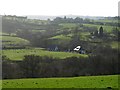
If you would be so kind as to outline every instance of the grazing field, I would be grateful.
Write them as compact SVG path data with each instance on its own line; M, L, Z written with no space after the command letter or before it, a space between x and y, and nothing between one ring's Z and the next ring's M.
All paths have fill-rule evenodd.
M11 44L18 45L28 45L29 43L29 41L18 37L8 36L0 36L0 41L1 39L3 43L1 44L6 45L13 45Z
M32 33L41 33L39 32L43 33L47 30L31 30Z
M6 33L0 31L0 36L4 35L2 36L6 35L10 35Z
M3 80L2 87L5 88L109 88L107 89L112 88L118 88L118 75L108 75L104 76L83 76L77 77L61 78L40 78L32 79L34 78L28 79L18 79L12 80L14 79L10 80Z
M114 48L118 49L120 47L118 47L120 44L120 42L119 42L113 41L115 42L111 42L111 47Z
M24 57L24 55L33 55L31 54L42 56L48 56L56 58L62 58L60 59L74 56L81 57L87 57L87 55L80 54L67 52L55 52L44 50L40 48L35 48L37 49L22 49L8 50L2 50L2 54L5 55L12 60L22 60Z
M59 35L55 36L49 39L58 39L67 40L71 40L71 37L70 37L63 35Z
M0 90L2 87L2 80L0 80Z
M92 27L94 26L98 28L98 29L102 26L105 32L112 32L113 26L101 25L89 24L84 24L85 26Z
M115 26L102 25L90 24L83 24L84 26L93 27L93 26L98 28L98 29L102 26L105 32L111 32L114 27ZM65 24L59 24L64 27L62 28L74 28L78 25L77 24L71 23L63 23Z
M105 22L103 23L109 22L118 23L118 20L113 20L115 19L111 20L105 19L101 19L99 20L95 20L95 22Z
M59 24L59 25L64 27L62 28L73 28L77 26L77 24L73 23L63 23L65 24Z

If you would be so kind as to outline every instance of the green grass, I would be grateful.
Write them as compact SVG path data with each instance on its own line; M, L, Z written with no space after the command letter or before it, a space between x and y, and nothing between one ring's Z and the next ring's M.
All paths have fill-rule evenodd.
M56 39L67 40L71 40L71 37L70 37L66 35L59 35L55 36L49 39Z
M0 36L5 35L10 35L6 33L0 31Z
M62 24L58 24L64 28L73 28L77 26L77 24L73 23L62 23L64 24L60 23Z
M90 37L89 39L90 33L88 32L81 32L79 33L80 35L80 40L89 41L91 41Z
M93 20L96 22L104 22L105 23L110 22L117 23L119 21L117 20L113 20L105 19L101 19L99 20Z
M114 48L118 49L118 47L120 44L120 42L115 41L110 43L112 48Z
M73 37L69 35L71 34L67 35L60 35L54 36L48 39L52 39L52 42L51 43L56 45L60 44L58 45L67 45L70 41L72 38L70 37Z
M104 25L99 25L91 24L82 24L89 27L93 27L94 26L98 28L98 29L102 26L103 28L106 32L111 32L113 28L113 26ZM78 24L72 23L63 23L65 24L60 24L60 26L62 26L64 28L71 28L69 29L74 28L77 26L78 26ZM105 21L105 20L104 19L104 21ZM107 21L106 20L106 22L107 22ZM109 21L108 20L108 22L109 22Z
M18 37L6 36L0 36L0 40L4 41L3 42L2 44L4 45L13 44L26 45L30 44L29 43L29 41Z
M69 41L73 38L71 37L75 34L68 34L66 35L59 35L49 38L52 39L59 39L58 43L60 40L65 40L64 44L66 41L66 40ZM82 40L86 41L90 38L88 36L91 34L88 32L79 32L80 38Z
M61 58L61 59L74 56L79 57L87 57L87 55L79 54L75 53L63 52L56 52L48 51L37 48L35 49L23 49L9 50L4 50L2 51L2 55L5 55L12 60L22 60L24 57L24 55L32 55L33 54L41 56L47 56L57 58Z
M32 33L39 33L39 32L43 33L47 30L31 30Z
M113 26L101 25L88 24L84 24L84 25L89 27L93 27L93 26L98 28L98 29L102 26L104 30L104 31L109 32L111 32L113 28Z
M118 88L118 75L108 75L104 76L83 76L77 77L61 78L40 78L32 79L34 78L28 79L21 79L3 80L3 82L2 87L5 88L105 88L109 87L114 88Z
M0 30L0 36L7 36L11 35L12 36L16 36L16 34L14 33L9 34L5 32L1 32Z
M2 87L2 80L0 80L0 90Z

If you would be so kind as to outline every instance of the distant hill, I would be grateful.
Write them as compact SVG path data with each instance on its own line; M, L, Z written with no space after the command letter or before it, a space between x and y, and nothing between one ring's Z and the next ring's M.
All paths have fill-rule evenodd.
M86 16L72 15L64 15L56 16L52 16L38 15L27 15L28 19L37 19L44 20L51 19L52 20L56 18L57 17L62 17L66 16L68 18L74 18L79 17L84 19L87 18L96 20L100 19L104 19L106 17L98 16Z

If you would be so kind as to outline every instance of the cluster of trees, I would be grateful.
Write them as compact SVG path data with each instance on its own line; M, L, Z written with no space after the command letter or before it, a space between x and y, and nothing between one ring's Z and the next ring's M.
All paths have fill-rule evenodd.
M104 35L103 31L103 27L102 26L98 29L100 30L96 30L92 33L90 34L97 36L98 37L102 37Z
M58 23L59 24L59 23L88 23L88 24L96 24L96 25L110 25L110 26L118 26L119 23L116 22L113 23L113 22L99 22L99 21L96 22L97 21L92 20L88 18L83 19L83 18L77 17L76 18L67 18L65 15L63 18L62 17L57 17L52 21L52 23ZM115 18L112 18L112 20L116 20L117 19L118 20L118 17ZM109 19L106 19L106 20L109 20ZM111 19L110 20L111 20Z
M100 48L102 49L97 49L95 50L97 51L93 52L97 54L89 55L90 56L85 58L77 57L71 57L63 59L54 58L45 56L41 57L42 56L30 55L25 55L23 61L12 61L10 60L5 56L2 57L3 60L2 65L3 68L2 69L3 79L20 78L29 78L46 77L67 77L78 76L91 75L95 75L120 74L119 68L118 66L120 63L118 60L118 51L113 49L107 48Z
M17 33L15 32L19 29L26 30L31 30L35 28L38 28L39 26L37 24L25 22L18 21L9 19L2 18L2 31L8 33L10 35L13 33Z
M90 21L90 19L85 19L77 17L75 19L71 18L67 18L66 15L64 18L60 17L56 17L52 22L53 23L89 23Z
M18 23L14 21L5 19L3 17L2 24L2 31L6 32L6 33L10 34L14 32L16 32L14 31L22 25L18 25Z
M116 41L120 41L120 32L119 28L113 28L112 32L115 36L116 40L115 38Z

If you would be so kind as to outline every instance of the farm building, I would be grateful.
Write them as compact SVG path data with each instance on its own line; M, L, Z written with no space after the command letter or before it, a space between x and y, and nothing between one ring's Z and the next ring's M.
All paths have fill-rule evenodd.
M58 51L58 46L54 45L52 45L47 48L49 51Z

